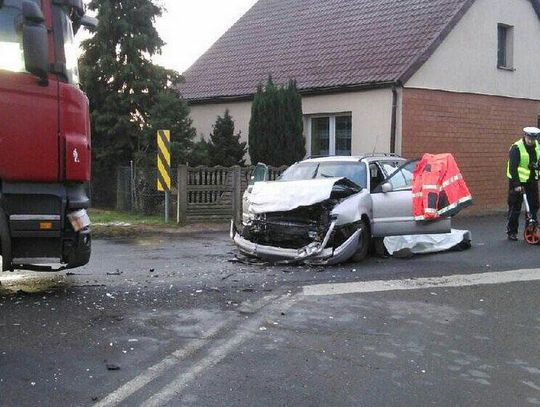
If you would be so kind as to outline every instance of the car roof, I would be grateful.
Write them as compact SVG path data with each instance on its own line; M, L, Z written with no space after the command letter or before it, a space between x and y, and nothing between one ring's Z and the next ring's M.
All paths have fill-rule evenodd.
M404 158L399 156L399 155L387 153L367 153L354 156L331 156L319 157L307 158L301 162L355 162L366 161L368 162L384 160L405 160Z

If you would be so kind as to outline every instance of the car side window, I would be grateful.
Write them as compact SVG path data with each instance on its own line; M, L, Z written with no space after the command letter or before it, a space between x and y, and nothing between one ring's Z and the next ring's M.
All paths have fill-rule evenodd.
M388 181L392 186L393 191L405 190L412 189L413 178L413 174L416 167L418 163L418 160L408 162L394 172L390 177Z
M384 179L385 178L383 173L382 172L380 166L375 163L370 163L369 165L370 181L370 192L373 192L377 186L381 185L380 184Z
M265 164L259 163L255 168L251 174L248 185L254 185L256 181L257 182L262 181L267 181L268 179L268 168Z
M404 161L402 160L400 161L383 161L379 162L379 164L383 170L385 174L385 178L389 178L395 171L399 169L401 165L403 165Z

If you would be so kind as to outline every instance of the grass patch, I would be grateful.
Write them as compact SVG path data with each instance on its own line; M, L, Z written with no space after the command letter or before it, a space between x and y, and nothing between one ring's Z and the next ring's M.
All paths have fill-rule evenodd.
M201 232L225 232L229 230L229 222L210 222L177 225L175 218L171 218L168 223L163 222L165 217L156 215L148 216L111 210L93 208L89 210L89 214L92 224L92 234L94 238L111 239L132 239L150 237L166 234L188 233Z

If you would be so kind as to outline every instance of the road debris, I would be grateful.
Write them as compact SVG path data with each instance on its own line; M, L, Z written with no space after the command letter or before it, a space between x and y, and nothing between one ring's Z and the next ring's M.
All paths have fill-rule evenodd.
M121 369L120 366L119 366L115 364L109 363L108 364L107 362L106 367L109 371L116 371Z
M107 272L106 274L110 276L118 276L124 273L117 268L115 272Z

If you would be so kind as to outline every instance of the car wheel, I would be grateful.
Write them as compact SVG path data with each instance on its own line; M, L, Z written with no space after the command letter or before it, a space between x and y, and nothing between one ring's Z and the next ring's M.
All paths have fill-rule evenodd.
M360 262L364 260L368 255L371 241L369 228L366 221L362 220L359 225L360 235L360 245L357 251L351 258L351 262Z

